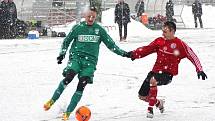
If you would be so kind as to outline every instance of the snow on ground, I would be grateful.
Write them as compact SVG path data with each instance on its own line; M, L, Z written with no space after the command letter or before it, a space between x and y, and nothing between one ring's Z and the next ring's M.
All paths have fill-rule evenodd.
M99 60L95 74L94 80L94 84L87 86L84 93L83 97L77 107L86 105L91 109L92 113L91 121L142 121L146 120L155 121L211 121L215 120L215 114L214 110L215 106L215 85L214 76L215 55L213 52L215 44L215 29L187 29L185 30L177 30L176 35L184 40L197 54L208 77L205 81L197 79L197 75L194 66L186 59L182 60L179 69L179 75L174 78L172 83L166 86L159 87L158 98L164 98L166 101L165 106L166 110L162 115L155 108L155 115L153 119L147 119L146 116L147 103L138 99L138 91L143 81L153 65L156 58L155 54L134 61L118 56L110 51L102 43L100 50ZM48 112L43 111L43 105L52 95L62 77L61 73L67 62L68 56L64 60L62 65L58 65L56 61L63 38L42 38L38 40L18 39L20 40L0 40L0 68L1 66L0 75L0 121L42 121L46 119L50 119L60 115L66 108L76 88L77 82L77 78L74 79L64 92L61 97ZM116 42L121 48L129 51L138 47L148 44L157 37L161 35L160 31L141 30L129 32L128 37L129 42L123 43ZM117 38L118 33L112 32L112 38ZM140 23L131 22L131 25ZM71 118L74 118L74 112Z
M210 5L203 5L202 7L202 11L203 13L201 18L202 18L203 23L203 27L206 28L215 28L215 16L214 18L215 12L215 7L214 7ZM190 6L184 6L184 8L182 14L182 18L184 22L186 27L189 28L194 28L195 24L194 26L194 17L192 13L192 7ZM198 26L199 28L200 26L200 25L197 18Z

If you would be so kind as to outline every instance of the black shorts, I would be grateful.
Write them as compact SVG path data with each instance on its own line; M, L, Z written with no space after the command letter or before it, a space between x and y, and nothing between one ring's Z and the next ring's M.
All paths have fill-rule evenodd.
M160 73L156 73L151 71L152 72L149 72L141 87L139 91L139 95L142 96L147 96L149 92L150 86L150 81L153 76L156 80L157 82L157 84L158 86L170 84L168 83L171 83L173 76L172 74L165 72Z

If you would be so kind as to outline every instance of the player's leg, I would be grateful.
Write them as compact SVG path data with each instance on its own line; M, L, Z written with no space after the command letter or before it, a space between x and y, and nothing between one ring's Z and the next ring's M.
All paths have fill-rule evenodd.
M155 78L153 76L150 80L150 87L148 97L148 101L149 103L147 112L147 116L148 118L152 118L153 116L153 107L157 101L157 97L156 99L157 95L157 82Z
M158 100L157 97L157 86L163 85L167 85L168 84L172 81L172 77L174 77L170 74L166 73L158 73L150 72L142 85L139 91L139 97L140 99L145 101L149 103L148 111L147 116L147 117L152 118L153 116L153 107L155 104L158 108L159 106L160 111L163 112L163 100Z
M66 87L73 79L79 70L80 68L78 63L76 62L78 61L73 60L75 61L71 61L64 70L63 72L63 76L66 77L61 81L60 82L56 90L55 90L53 95L51 99L47 101L44 105L44 110L46 111L50 109L53 104L57 101L63 92Z
M79 80L79 82L76 90L71 99L70 103L67 108L67 110L68 111L64 112L63 117L64 120L68 120L68 119L70 115L72 111L73 113L73 111L77 105L81 98L86 85L87 85L88 80L90 80L90 77L86 76L82 77L80 77Z
M161 73L157 73L155 76L157 83L158 86L165 85L166 85L170 83L171 83L173 76L172 74L165 72ZM165 103L164 99L157 99L155 106L156 104L156 106L160 111L162 114L164 111L164 103Z
M52 97L52 100L54 100L54 102L59 99L60 96L69 83L72 81L76 74L76 72L72 70L71 71L67 73L65 77L60 83L58 86L58 87L55 91Z
M150 88L150 80L154 74L153 72L149 72L146 78L141 86L141 88L140 88L138 93L139 95L138 94L139 98L140 99L144 101L148 102L148 96Z
M46 111L50 109L52 105L57 101L55 100L58 100L60 96L66 87L73 79L76 74L74 71L70 71L72 72L67 73L65 78L60 82L51 99L47 101L44 105L44 110Z
M81 99L83 92L85 88L88 83L92 84L93 80L93 76L95 71L95 65L92 60L92 62L89 61L91 60L82 60L82 67L84 67L81 72L80 72L78 76L79 76L79 82L76 90L72 97L69 105L66 112L64 113L64 117L65 119L69 117L70 113L74 110L78 103Z

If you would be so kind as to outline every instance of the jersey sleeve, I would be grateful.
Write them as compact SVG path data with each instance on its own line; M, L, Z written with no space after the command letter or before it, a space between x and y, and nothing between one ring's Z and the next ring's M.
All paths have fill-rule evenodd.
M202 71L203 70L200 62L197 56L191 48L185 43L181 41L185 51L185 56L192 62L196 69L196 72Z
M72 42L76 35L76 29L78 28L78 24L74 26L64 40L61 46L60 55L66 55L66 53L71 42Z
M132 58L135 59L143 58L144 57L155 52L160 48L158 47L164 43L160 38L158 38L156 39L148 45L147 46L143 46L138 48L137 49L132 51Z
M101 41L105 44L107 48L118 55L119 55L123 56L126 52L118 47L113 40L109 35L104 29L104 28L101 27Z

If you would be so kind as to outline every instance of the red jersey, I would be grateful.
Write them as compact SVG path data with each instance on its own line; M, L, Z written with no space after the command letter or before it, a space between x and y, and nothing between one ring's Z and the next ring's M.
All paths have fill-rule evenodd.
M157 53L157 57L156 61L152 70L154 72L167 72L172 74L173 75L177 75L178 73L178 65L183 58L187 58L193 63L196 68L196 70L197 72L202 71L202 67L200 62L198 58L191 48L185 43L183 41L176 37L174 39L170 40L165 40L165 38L161 37L160 37L156 39L147 46L145 46L138 48L132 52L132 58L136 59L141 58L142 58L148 55L156 52Z

